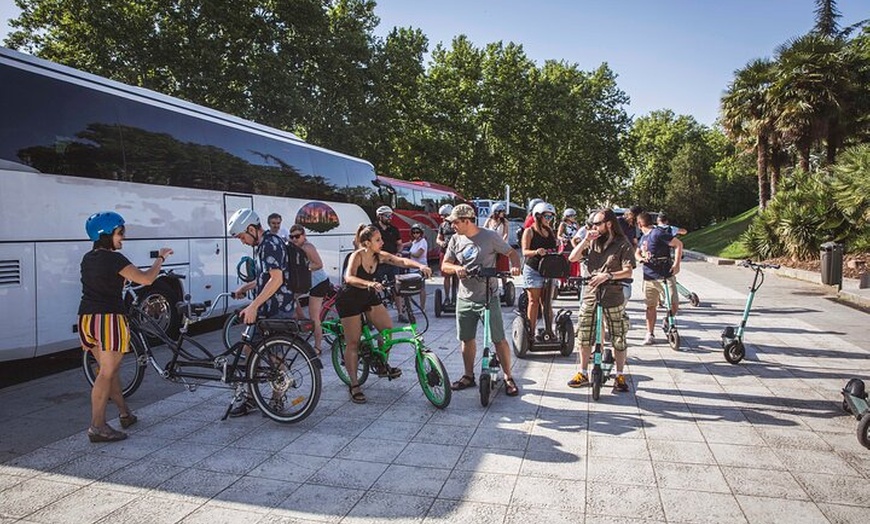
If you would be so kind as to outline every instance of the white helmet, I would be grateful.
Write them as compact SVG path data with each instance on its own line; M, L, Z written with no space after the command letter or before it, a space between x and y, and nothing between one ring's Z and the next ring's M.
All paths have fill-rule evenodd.
M550 204L542 201L534 206L532 213L535 216L541 214L549 213L555 215L555 208Z
M452 212L453 210L453 206L449 204L443 204L439 209L439 215L443 217L449 216Z
M504 212L506 211L506 207L504 203L502 202L498 202L493 205L492 209L492 213Z
M227 223L227 235L233 237L241 233L246 231L247 227L251 225L255 225L259 227L261 222L259 216L251 208L242 208L235 212L230 218Z
M574 217L577 215L577 211L572 208L566 208L563 212L563 218Z
M393 213L393 210L388 206L384 205L379 207L378 207L376 211L376 215L380 215L391 214Z
M533 198L529 203L528 208L529 212L533 211L537 205L544 202L544 200L539 198Z

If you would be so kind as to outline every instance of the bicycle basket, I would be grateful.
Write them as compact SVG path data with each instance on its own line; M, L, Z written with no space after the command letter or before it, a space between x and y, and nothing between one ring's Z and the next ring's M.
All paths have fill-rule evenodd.
M538 271L541 276L545 278L565 278L569 275L570 267L567 258L560 254L549 254L541 257Z
M396 290L399 296L411 296L418 295L424 288L424 281L422 275L417 273L395 275L395 282Z

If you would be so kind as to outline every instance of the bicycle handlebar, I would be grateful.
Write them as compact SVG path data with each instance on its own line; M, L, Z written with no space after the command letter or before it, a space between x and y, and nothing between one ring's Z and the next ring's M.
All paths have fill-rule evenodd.
M779 269L780 265L776 264L758 263L754 262L748 259L743 261L739 265L742 267L747 267L751 268L755 270L772 269Z
M190 294L186 294L183 301L177 304L177 308L182 315L194 322L198 321L204 317L209 317L213 314L216 307L220 300L225 298L227 299L232 298L233 293L228 292L218 294L213 300L208 300L202 303L192 303Z
M489 279L492 278L511 278L512 276L511 272L499 271L494 268L482 268L478 266L467 270L467 277L476 277Z
M576 276L578 277L568 277L567 280L570 283L579 283L585 285L587 285L596 275L592 276L584 277ZM633 278L625 278L623 279L612 279L604 283L604 285L629 284L633 282Z

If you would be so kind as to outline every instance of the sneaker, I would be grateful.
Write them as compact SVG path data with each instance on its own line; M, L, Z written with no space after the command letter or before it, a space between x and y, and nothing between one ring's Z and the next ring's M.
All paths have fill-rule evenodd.
M578 388L586 386L590 384L588 377L585 373L581 372L577 372L572 379L568 381L567 386L574 388Z
M258 409L254 400L246 397L244 401L240 402L231 409L228 415L233 418L240 417L247 415L251 412Z
M649 346L655 344L655 338L652 333L648 333L644 339L643 341L643 345Z
M129 436L126 433L116 430L107 424L100 428L91 426L87 431L87 435L91 443L112 442L124 440Z
M626 380L624 375L617 375L614 382L613 391L616 392L625 392L629 391L629 387Z

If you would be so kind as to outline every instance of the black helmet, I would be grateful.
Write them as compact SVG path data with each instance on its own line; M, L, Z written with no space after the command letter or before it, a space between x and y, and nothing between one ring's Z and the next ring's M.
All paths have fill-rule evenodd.
M855 397L863 399L866 398L865 384L861 379L853 378L848 381L844 389L844 391Z

